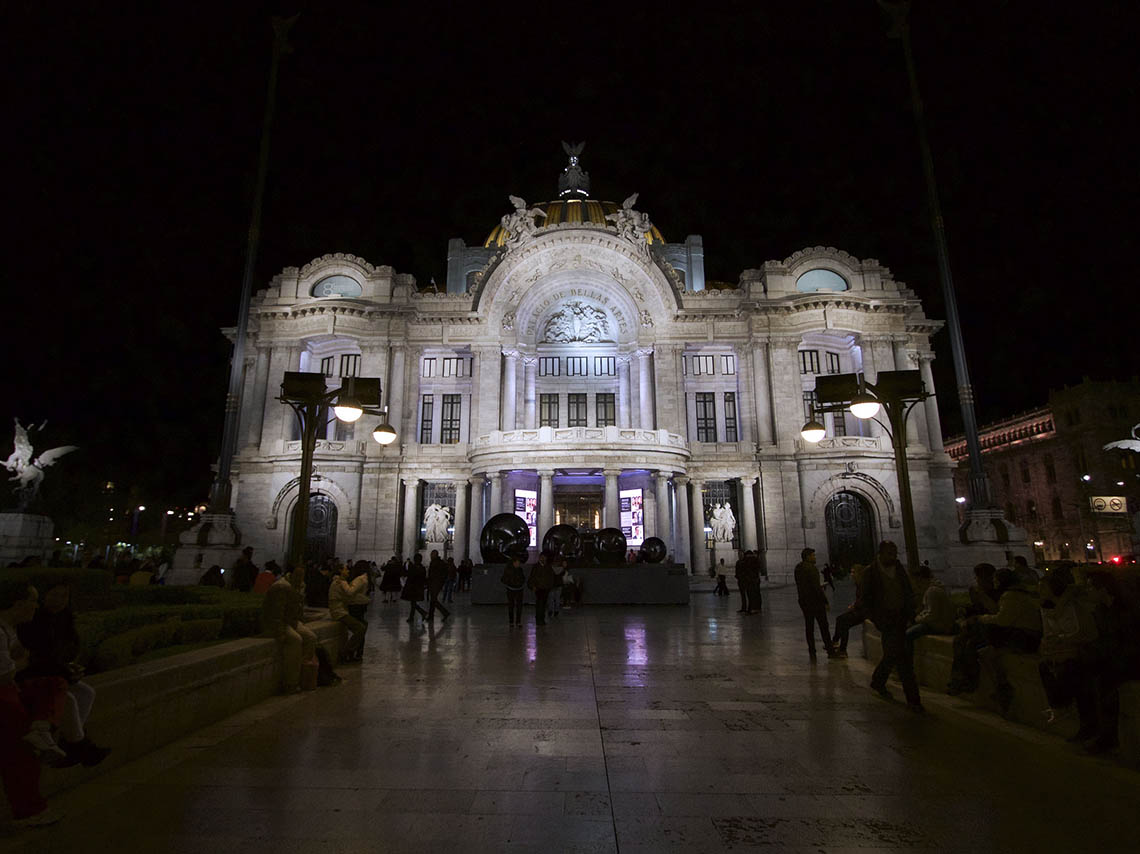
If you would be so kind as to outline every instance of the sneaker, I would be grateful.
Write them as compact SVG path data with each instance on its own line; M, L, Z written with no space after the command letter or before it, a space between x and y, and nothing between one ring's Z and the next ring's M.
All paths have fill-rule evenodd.
M55 762L62 762L68 759L67 755L58 745L52 737L46 722L38 721L32 723L32 729L22 739L30 745L39 758L50 763Z
M50 808L46 808L37 814L16 820L12 823L17 827L22 828L29 828L42 827L52 825L58 822L64 817L62 813L57 810Z

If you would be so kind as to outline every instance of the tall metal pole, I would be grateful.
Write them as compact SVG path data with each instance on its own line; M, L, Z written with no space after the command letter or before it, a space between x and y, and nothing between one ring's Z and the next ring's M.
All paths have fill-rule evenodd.
M226 513L230 511L231 488L230 479L232 461L236 448L244 369L244 356L253 278L259 242L262 210L269 154L270 133L275 106L278 71L281 57L290 51L287 41L288 32L299 16L295 15L291 19L273 17L274 42L265 107L252 211L248 235L236 334L233 348L229 383L225 408L225 419L216 478L211 488L210 513Z
M312 473L317 431L320 425L320 414L322 410L318 403L312 402L301 405L290 404L301 421L302 427L302 457L299 478L299 493L293 520L293 527L291 533L291 546L289 560L294 566L305 559L305 547L308 527Z
M988 478L983 468L976 419L973 390L969 377L943 219L935 176L933 159L925 127L924 112L913 60L908 26L909 0L878 0L880 6L891 16L892 24L889 36L902 42L909 84L911 103L921 154L942 293L944 300L962 419L969 457L968 492L968 509L988 509L992 503Z
M909 464L906 452L907 443L906 432L906 421L913 403L897 400L883 400L883 406L888 417L895 460L903 527L907 570L913 573L919 565L919 557L915 519L909 472Z

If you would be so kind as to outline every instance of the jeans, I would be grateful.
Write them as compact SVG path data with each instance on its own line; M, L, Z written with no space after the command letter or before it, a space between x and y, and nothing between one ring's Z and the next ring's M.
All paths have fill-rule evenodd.
M367 628L367 624L351 615L346 614L337 620L348 630L348 638L341 654L342 659L354 659L363 648Z
M314 657L317 643L316 635L306 626L302 623L298 623L295 627L286 626L283 633L279 638L283 645L283 686L286 691L292 691L300 686L300 674L302 663L308 661Z
M456 580L449 578L444 584L442 591L442 600L448 603L453 603L453 594L456 589Z
M430 600L428 611L426 620L433 620L435 611L438 610L442 612L445 618L451 615L449 611L440 601L439 596L442 590L429 590Z
M521 624L521 617L524 591L521 589L517 590L507 589L507 596L509 624Z
M830 651L832 647L827 620L826 611L821 607L817 609L802 610L804 619L807 644L810 653L815 656L814 628L818 624L825 648Z
M833 643L838 644L838 649L845 652L848 646L849 634L851 629L860 625L864 622L865 616L861 610L848 610L836 618Z
M911 651L906 642L905 626L900 622L879 626L883 653L882 658L872 674L871 687L877 690L885 689L891 670L897 668L908 704L916 705L920 703L919 691L914 671Z
M741 598L741 610L746 613L750 611L750 586L746 580L738 578L738 588Z
M551 614L555 615L559 613L561 608L561 587L551 588L547 609Z
M915 643L918 638L931 634L936 634L935 630L929 624L923 623L916 623L905 630L905 640L913 659L913 651Z
M81 741L85 738L85 724L94 702L96 692L94 688L82 681L69 684L64 701L64 706L59 728L64 740L73 743Z

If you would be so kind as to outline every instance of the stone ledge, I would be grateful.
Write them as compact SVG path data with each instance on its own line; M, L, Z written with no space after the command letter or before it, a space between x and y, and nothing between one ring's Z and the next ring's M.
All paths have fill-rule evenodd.
M1039 656L1035 654L1004 653L1003 662L1014 692L1008 719L1057 736L1066 737L1073 735L1079 726L1074 707L1057 711L1057 721L1051 725L1047 724L1042 711L1049 706L1038 672ZM915 645L914 663L916 675L921 686L943 693L949 681L953 656L953 636L932 635L920 638ZM1120 689L1120 715L1118 727L1121 758L1133 767L1140 767L1140 682L1126 682ZM990 697L996 689L988 669L983 666L978 688L973 694L964 696L976 706L1000 715L999 705ZM867 620L862 631L863 657L874 662L880 658L882 649L879 632Z
M44 795L67 789L148 753L161 746L277 694L280 689L282 660L276 640L257 637L239 639L90 677L88 681L98 694L87 726L94 741L114 751L98 768L45 769L41 785ZM340 624L325 619L307 623L334 662L338 659L343 630Z

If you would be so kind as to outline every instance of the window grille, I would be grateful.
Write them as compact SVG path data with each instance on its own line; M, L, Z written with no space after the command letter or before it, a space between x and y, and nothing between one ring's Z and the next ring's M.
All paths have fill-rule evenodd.
M341 356L340 365L340 377L355 377L359 376L360 362L361 358L359 354L346 354Z
M726 442L738 442L736 396L736 392L725 392L724 397L725 436Z
M559 425L559 398L558 394L552 394L544 393L540 395L540 426L548 426L557 428Z
M801 374L820 374L820 369L819 350L800 350Z
M705 392L695 394L697 431L697 441L715 443L717 439L716 432L716 412L715 393Z
M541 357L539 360L539 376L560 376L560 359L557 357Z
M460 442L461 410L461 394L443 394L442 399L441 428L441 444L455 444Z
M421 410L420 444L430 444L432 440L432 426L434 402L432 394L422 395Z
M570 393L568 396L568 427L583 427L587 426L587 395L583 393Z
M615 395L612 393L600 393L596 395L596 425L600 427L611 426L616 426L616 416Z

